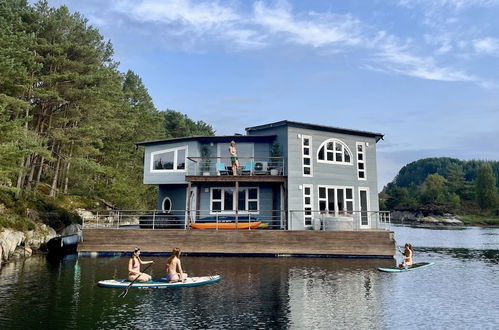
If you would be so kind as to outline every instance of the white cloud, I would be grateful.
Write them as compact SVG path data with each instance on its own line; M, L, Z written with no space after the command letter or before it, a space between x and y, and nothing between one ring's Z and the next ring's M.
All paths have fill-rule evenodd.
M466 46L468 51L472 45L476 51L465 54L499 52L499 40L491 38L477 39L472 42L464 42L456 39L454 34L448 33L435 34L427 33L412 41L403 41L398 37L383 31L379 31L349 14L336 14L332 12L295 12L291 4L285 0L277 0L270 6L268 1L260 0L253 2L250 11L245 11L234 1L225 2L214 0L121 0L115 5L116 10L122 14L145 25L151 34L181 43L186 49L193 49L220 43L225 47L240 49L260 49L273 45L284 45L303 47L311 47L320 56L335 56L335 54L350 52L361 55L359 66L367 69L415 77L422 79L455 82L473 82L489 89L494 83L486 81L459 69L440 64L452 55L459 56L454 50L467 51L460 48ZM421 6L429 13L448 8L458 10L474 5L491 5L499 2L499 0L437 0L431 1L415 0L398 2L407 7Z
M193 2L190 0L169 0L165 1L157 0L144 0L142 1L122 1L118 4L118 8L129 12L135 18L140 21L154 21L167 24L175 23L182 25L188 25L193 27L209 29L232 22L238 19L239 15L230 8L222 6L217 1Z
M477 39L473 40L473 46L476 52L480 54L493 55L499 55L499 39L493 38L488 37L488 38L481 39Z
M357 45L361 42L360 29L360 22L348 15L339 15L328 13L321 14L312 12L300 17L293 15L291 5L285 1L279 1L275 7L271 8L265 5L264 1L259 1L254 4L254 22L259 25L271 34L282 34L288 37L290 41L304 45L309 45L316 47L335 44L350 45Z

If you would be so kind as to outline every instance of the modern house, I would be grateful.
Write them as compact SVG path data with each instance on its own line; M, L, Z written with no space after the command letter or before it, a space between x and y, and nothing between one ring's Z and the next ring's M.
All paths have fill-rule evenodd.
M376 133L283 120L278 122L246 128L246 135L216 136L194 136L136 143L145 148L144 167L144 184L159 185L157 208L177 219L184 227L208 219L214 222L219 220L249 222L256 220L268 225L269 229L303 230L310 229L339 229L346 230L377 229L381 222L378 202L376 156L376 144L384 135ZM233 171L229 151L229 143L235 140L240 167Z

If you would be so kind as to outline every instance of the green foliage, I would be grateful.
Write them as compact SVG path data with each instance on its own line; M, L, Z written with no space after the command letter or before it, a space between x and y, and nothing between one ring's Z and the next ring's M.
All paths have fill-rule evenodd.
M445 199L445 193L444 186L446 182L446 179L438 174L434 173L436 174L431 174L427 176L423 184L422 189L421 200L423 203L436 204L440 204L444 203Z
M492 171L492 167L488 164L484 164L479 168L475 185L476 189L476 198L478 203L482 209L489 209L497 207L497 200L498 200L496 184L496 178Z
M20 216L16 214L0 214L0 230L7 228L13 229L19 231L25 231L34 230L35 228L35 224L31 221L28 220L24 217Z
M200 170L203 171L209 171L211 166L211 159L210 161L211 152L208 146L209 145L203 145L201 148L201 157Z
M78 13L71 13L66 6L51 8L45 0L32 5L22 0L5 0L0 3L0 192L16 193L15 200L10 202L20 217L26 216L19 211L26 207L21 201L29 200L43 192L53 197L77 194L89 200L104 199L121 208L154 208L157 187L143 184L143 150L135 148L135 142L190 135L214 135L213 127L201 121L194 121L172 109L162 113L156 109L149 94L140 77L131 71L120 73L113 58L112 45ZM41 213L45 221L55 226L76 221L73 215L43 206Z
M270 168L274 168L280 165L282 165L282 161L277 157L282 157L282 153L280 144L276 141L274 141L271 145L269 151L269 156L271 157L269 165Z
M443 212L481 213L477 203L487 204L486 209L494 209L497 205L497 200L493 203L492 192L496 192L497 178L493 174L499 170L499 161L483 161L477 160L465 161L449 158L429 158L419 160L404 166L393 181L384 188L383 193L386 209L431 209ZM489 168L485 176L487 184L482 183L478 184L478 172L484 166ZM478 193L485 190L489 192L481 192L482 196L478 198Z
M164 113L164 118L165 132L168 137L180 137L197 135L204 136L213 136L215 133L211 126L202 121L194 121L190 119L185 115L173 110L166 110Z
M75 224L76 223L81 224L82 220L76 213L68 210L57 205L57 203L51 200L44 198L38 197L40 198L36 198L29 203L30 206L37 211L39 219L45 224L55 229L55 230L59 230L71 224Z

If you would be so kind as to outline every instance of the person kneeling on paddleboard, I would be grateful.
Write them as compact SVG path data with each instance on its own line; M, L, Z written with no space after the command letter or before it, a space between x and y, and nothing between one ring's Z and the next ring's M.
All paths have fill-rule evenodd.
M186 281L188 274L184 273L181 266L180 255L181 252L179 248L174 248L171 255L167 260L166 265L166 279L170 282Z
M149 264L155 262L153 261L142 261L140 258L140 250L137 246L134 250L133 254L129 261L128 270L129 271L128 278L130 281L145 282L149 281L151 280L151 276L145 273L141 273L140 270L140 265L143 264Z
M406 243L404 247L404 250L403 255L404 259L402 263L398 266L401 267L408 268L412 266L413 262L413 249L411 244L407 243Z

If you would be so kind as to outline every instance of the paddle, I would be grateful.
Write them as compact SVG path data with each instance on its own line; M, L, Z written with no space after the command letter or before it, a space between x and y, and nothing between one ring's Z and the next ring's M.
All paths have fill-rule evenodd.
M127 295L128 291L131 286L140 276L140 273L125 289L125 291L121 293L118 297L123 297L123 298ZM144 271L142 273L146 271L153 263L151 263L146 267L145 267Z

